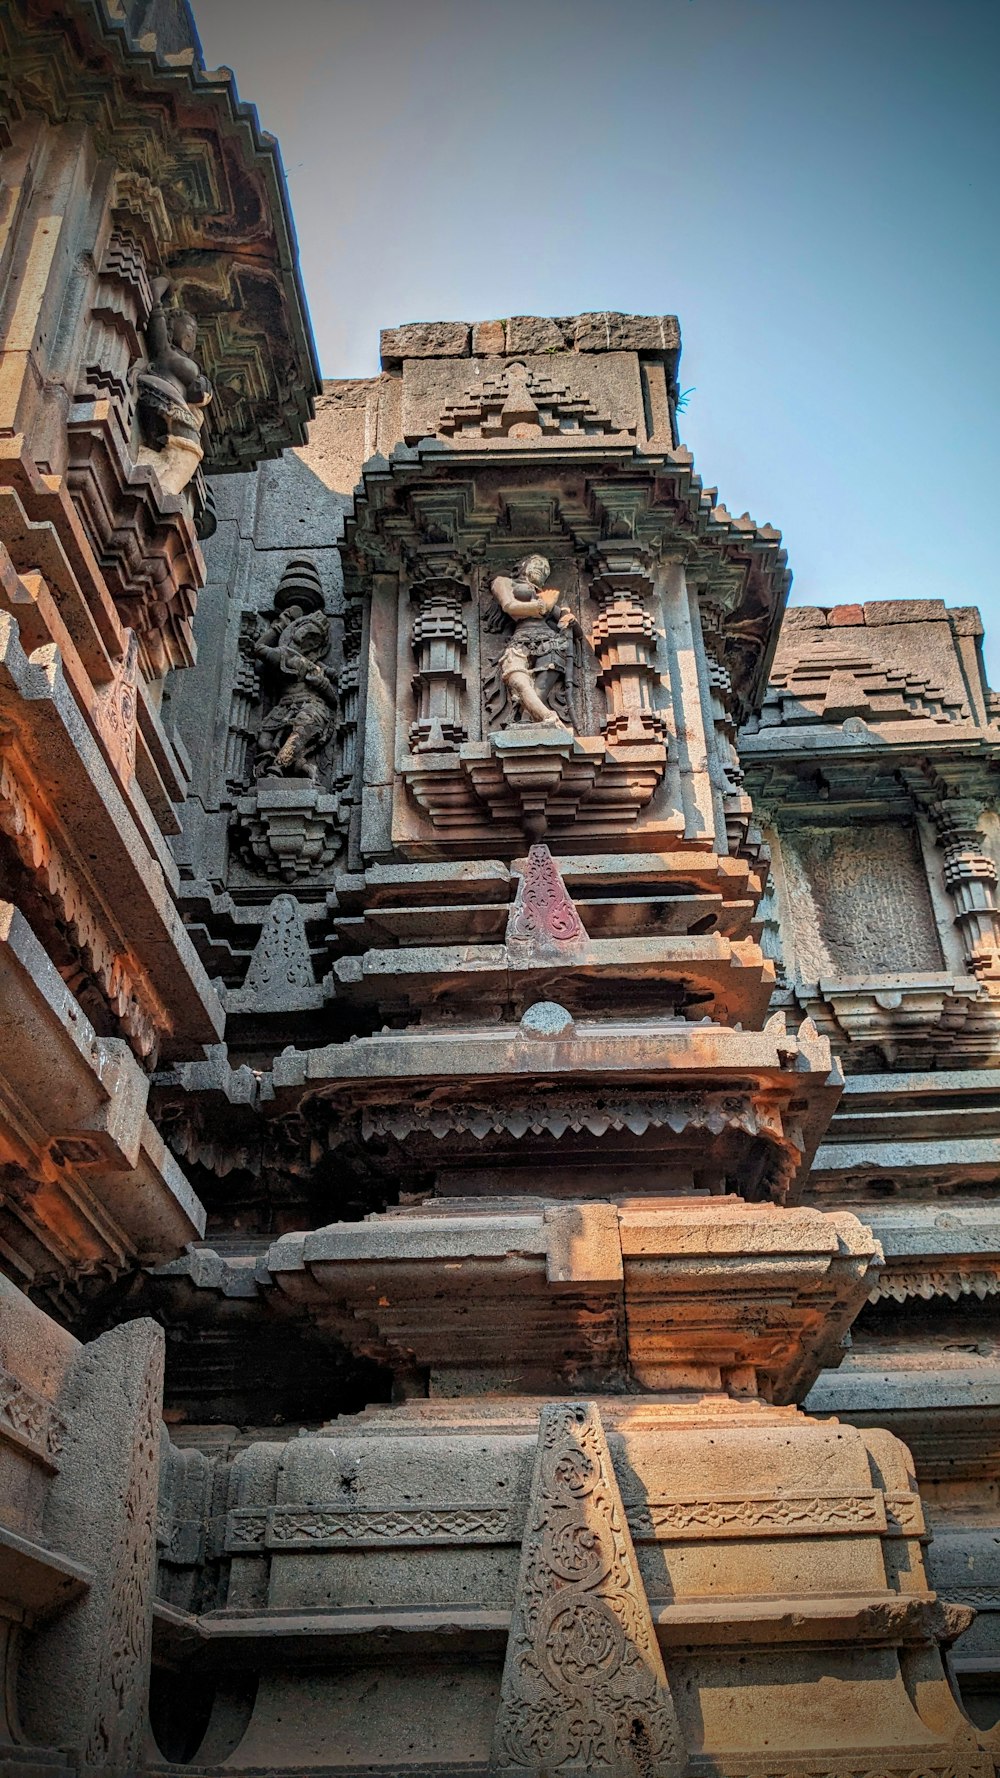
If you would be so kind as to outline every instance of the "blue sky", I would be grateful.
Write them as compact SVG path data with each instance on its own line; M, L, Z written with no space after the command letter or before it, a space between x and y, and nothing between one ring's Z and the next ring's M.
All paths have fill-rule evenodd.
M998 333L1000 129L1000 7L992 0L382 0L193 0L208 65L228 64L283 148L321 364L330 378L375 372L379 328L411 320L615 310L678 313L684 342L680 382L692 390L682 428L702 475L732 510L780 526L788 546L797 603L931 597L982 608L994 683L1000 685L1000 572L992 529L1000 478Z

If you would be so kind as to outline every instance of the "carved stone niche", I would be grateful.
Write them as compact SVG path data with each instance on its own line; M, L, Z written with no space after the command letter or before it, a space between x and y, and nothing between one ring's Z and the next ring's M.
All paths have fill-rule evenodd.
M625 581L635 577L635 544L630 544L626 568L612 550L591 587L599 612L593 625L575 559L555 566L539 553L480 567L478 596L466 621L461 602L470 595L463 583L426 578L419 584L420 609L411 640L420 665L414 685L418 714L409 731L411 753L402 770L414 798L439 828L465 840L502 833L513 841L521 833L533 843L585 821L588 831L612 833L632 824L661 781L666 765L665 718L654 706L652 648L656 632L653 618ZM481 694L473 701L467 679L474 675L481 681Z

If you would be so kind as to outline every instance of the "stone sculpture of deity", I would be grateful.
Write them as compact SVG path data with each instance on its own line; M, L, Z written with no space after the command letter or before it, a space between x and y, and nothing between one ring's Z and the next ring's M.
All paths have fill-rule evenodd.
M258 778L279 777L317 779L318 757L333 732L338 706L337 683L324 664L329 652L331 637L329 617L323 607L321 589L289 570L275 598L274 613L254 645L254 653L286 686L263 720L257 738L255 774Z
M572 727L576 669L576 635L581 628L569 607L560 603L560 589L546 585L551 565L542 555L529 555L517 563L512 576L496 576L491 583L491 593L505 615L514 622L514 630L498 662L499 672L514 712L513 721Z
M153 284L154 302L146 329L149 357L136 374L137 407L142 443L136 460L152 465L165 492L179 494L194 474L203 455L200 439L204 409L212 399L213 388L192 355L197 343L197 322L187 310L165 306L164 300L171 286L168 279L160 277Z

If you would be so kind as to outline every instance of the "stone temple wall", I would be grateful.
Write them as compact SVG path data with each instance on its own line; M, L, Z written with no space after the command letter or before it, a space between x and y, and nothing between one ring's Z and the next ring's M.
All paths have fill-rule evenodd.
M0 0L6 107L0 130L0 1111L0 1778L497 1774L497 1778L991 1778L1000 1768L1000 1440L997 1014L1000 998L998 707L983 674L979 614L932 600L786 609L790 575L777 531L726 511L676 432L677 319L612 313L411 324L384 331L378 377L319 385L277 152L225 74L205 71L190 14L177 0Z
M241 1611L273 1649L259 1676L215 1689L198 1762L271 1766L496 1771L577 1760L569 1746L508 1740L555 1678L512 1649L533 1524L535 1431L543 1401L594 1395L670 1698L657 1770L684 1748L690 1772L866 1772L888 1738L900 1771L980 1770L994 1713L991 1273L994 1087L993 717L975 613L920 601L772 615L752 652L734 585L707 564L677 507L649 549L662 483L609 487L611 438L681 468L668 414L661 444L642 396L646 352L671 387L668 322L554 322L543 373L524 347L547 322L391 330L378 378L325 386L308 445L247 481L206 552L228 686L271 617L286 576L322 582L340 700L313 779L256 774L255 740L275 694L260 667L241 705L243 777L224 784L215 736L200 809L179 844L197 939L225 984L227 1050L160 1075L157 1106L210 1211L206 1241L149 1277L142 1297L189 1342L170 1379L176 1526L159 1585L186 1618L187 1661ZM610 734L627 663L646 770L663 727L666 772L637 809L594 810L596 773L563 815L573 749L536 789L546 735L491 711L483 686L505 643L489 630L490 578L535 546L583 629L595 689L574 735ZM757 1079L754 1128L789 1058L802 1084L777 1168L705 1123L711 1082ZM931 1584L969 1731L919 1658L862 1653L921 1641L916 1620ZM801 1243L818 1214L846 1245L853 1283L826 1275L821 1323L805 1289ZM675 599L678 566L699 602L701 664L685 684ZM190 1500L225 1486L225 1520L209 1547L183 1543ZM603 588L651 611L602 657ZM199 744L198 671L179 684L173 709L192 754ZM292 1444L254 1412L264 1367L282 1419L307 1426ZM566 409L604 354L590 387L610 403L590 433ZM315 1638L307 1689L283 1643L305 1612ZM491 762L517 741L528 767L494 788ZM308 1375L296 1375L281 1342L291 1331L309 1343ZM274 798L280 844L262 843L261 795ZM390 1671L374 1650L383 1633L412 1652ZM612 407L615 375L639 394L630 418ZM327 796L329 855L310 836ZM197 1369L211 1350L216 1415ZM858 1702L847 1742L841 1726L846 1685ZM708 495L709 535L733 524ZM920 1746L908 1698L934 1733ZM691 741L700 719L705 797ZM485 821L460 780L473 771Z

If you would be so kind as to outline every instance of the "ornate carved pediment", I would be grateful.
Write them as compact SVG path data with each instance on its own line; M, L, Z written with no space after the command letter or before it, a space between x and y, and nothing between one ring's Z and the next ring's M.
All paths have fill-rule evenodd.
M778 648L761 717L761 726L814 724L817 720L838 722L855 715L869 722L896 722L920 719L946 723L969 717L966 701L946 691L934 678L879 659L874 637L878 635L861 627L842 627L829 630L791 630Z
M623 429L599 410L587 396L573 395L567 387L535 371L515 359L470 388L461 400L447 405L436 428L439 436L467 441L473 439L500 443L508 439L520 442L556 437L565 440L569 436L611 436L623 440L636 438L636 426Z

